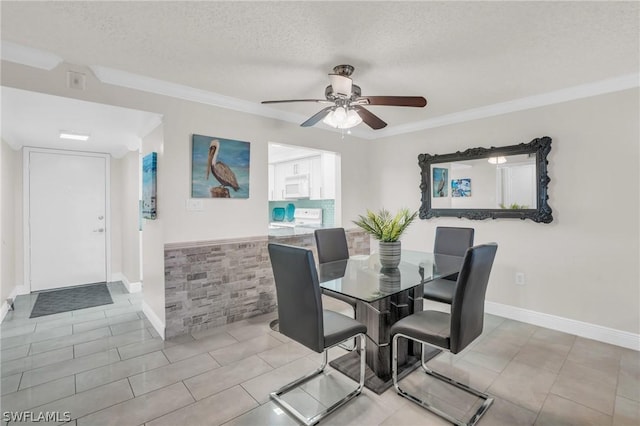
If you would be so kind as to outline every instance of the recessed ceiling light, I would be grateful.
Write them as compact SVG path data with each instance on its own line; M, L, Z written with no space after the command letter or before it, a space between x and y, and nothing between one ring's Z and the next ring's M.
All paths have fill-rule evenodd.
M59 135L60 139L66 139L73 140L86 141L89 139L90 135L81 133L71 132L61 131Z

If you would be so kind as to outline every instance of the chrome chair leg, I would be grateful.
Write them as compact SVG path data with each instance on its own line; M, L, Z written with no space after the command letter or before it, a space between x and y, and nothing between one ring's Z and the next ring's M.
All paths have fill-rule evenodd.
M360 380L357 388L335 403L323 411L311 417L306 417L282 398L282 395L310 380L324 371L328 361L328 351L330 347L323 350L323 361L321 366L316 370L290 383L271 393L270 396L273 400L299 421L307 426L314 425L352 399L360 394L364 386L365 378L366 352L366 336L363 334L359 334L354 337L359 337L361 342L360 355ZM341 342L333 346L339 346Z
M394 387L399 395L406 398L458 426L472 426L476 424L489 408L494 400L490 395L479 391L434 371L427 367L424 356L426 343L418 341L408 336L399 333L394 336L392 343L392 375ZM435 407L400 388L398 378L398 357L397 342L399 337L403 337L412 340L416 341L422 344L422 350L421 363L425 373L435 378L458 388L484 400L483 404L478 408L468 422L462 421Z
M357 349L357 342L355 336L354 338L349 340L348 343L343 342L338 345L341 348L350 352L351 352L356 349ZM356 316L356 309L357 308L353 307L353 317L355 320Z

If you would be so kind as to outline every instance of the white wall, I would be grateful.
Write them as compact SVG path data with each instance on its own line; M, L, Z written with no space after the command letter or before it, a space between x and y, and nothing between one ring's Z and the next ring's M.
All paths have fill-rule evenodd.
M165 317L164 257L164 234L167 221L160 212L155 220L143 219L142 226L143 231L142 244L143 249L142 258L143 280L142 288L144 300L144 312L151 321L158 332L164 337ZM157 196L158 203L160 203L166 193L165 184L170 178L166 171L166 157L163 153L164 151L163 126L159 126L142 140L142 152L143 156L153 152L157 152L157 185L158 189Z
M14 181L14 235L15 277L16 285L20 287L18 291L20 295L28 290L24 286L24 255L23 214L23 166L23 160L24 150L21 149L15 153L14 171L13 175Z
M122 272L122 210L123 206L122 193L123 180L122 171L122 160L110 157L110 221L111 225L110 234L111 241L110 245L111 249L111 276L106 278L113 280L115 276L119 276Z
M138 184L140 176L139 171L139 153L137 152L131 152L121 159L121 171L122 179L119 190L122 204L120 212L122 225L121 230L122 234L121 239L122 243L121 247L122 265L121 271L125 279L132 284L140 282L140 233L138 225L139 208L138 203L139 197Z
M14 222L15 218L14 205L15 194L14 185L14 167L16 160L17 154L3 139L1 143L0 160L0 176L1 180L0 197L0 276L0 305L3 305L8 297L14 292L16 284L15 275L15 245Z
M162 142L144 142L144 150L149 151L153 145L158 151L158 220L143 227L143 235L149 230L152 235L143 236L144 302L152 308L159 321L164 322L164 288L160 294L160 283L164 283L163 263L158 258L166 243L210 240L267 235L268 227L268 189L267 154L268 142L303 146L338 152L341 157L342 195L341 211L336 214L347 228L353 227L351 221L369 205L368 201L374 189L370 183L367 151L372 143L345 136L344 140L338 134L229 110L180 100L100 83L87 68L64 63L50 72L2 61L2 84L12 87L159 113L163 115ZM190 140L193 133L251 142L250 198L245 200L205 199L203 211L186 211L185 202L190 196ZM69 69L83 72L87 74L86 92L66 88L66 73ZM158 282L148 290L149 282Z
M480 221L452 218L420 220L409 228L402 242L406 248L432 249L435 226L474 226L476 243L496 241L499 245L487 295L490 301L636 334L640 332L639 215L639 90L634 89L450 126L442 127L378 141L372 147L372 182L378 196L373 205L394 209L405 206L415 209L420 207L420 170L416 159L420 153L444 154L479 146L502 146L525 142L546 135L553 139L549 162L549 202L555 220L550 224L538 224L531 221L501 219ZM515 286L514 275L518 271L526 273L526 286Z
M268 216L267 143L275 142L336 151L341 155L343 225L350 227L351 220L366 209L410 207L418 210L420 200L417 155L424 152L442 154L477 146L501 146L528 141L547 134L554 140L550 158L550 204L554 211L554 222L547 225L517 220L474 221L444 218L419 221L410 228L404 240L405 247L431 250L436 225L473 226L476 230L476 242L498 241L499 249L488 293L490 301L638 334L640 330L640 297L638 263L639 200L638 181L638 90L632 90L374 141L363 141L311 128L306 128L261 117L102 84L92 77L90 70L64 64L48 72L2 61L2 85L161 113L164 117L163 129L144 139L143 151L158 150L158 221L145 221L143 245L144 301L164 324L164 283L163 250L166 243L266 235ZM190 137L192 133L242 140L251 142L251 191L249 200L204 200L204 211L188 212L184 205L190 194ZM68 68L87 72L87 92L64 88ZM527 284L519 287L514 284L515 271L525 272Z

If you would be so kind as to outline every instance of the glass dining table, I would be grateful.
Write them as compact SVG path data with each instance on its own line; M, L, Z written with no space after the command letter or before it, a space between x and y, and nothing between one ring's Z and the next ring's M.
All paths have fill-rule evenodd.
M399 268L387 269L381 267L377 252L370 255L355 255L346 260L327 263L318 266L318 274L321 288L356 299L356 319L367 326L367 366L368 374L364 385L379 394L391 386L391 341L389 331L391 326L400 319L423 309L423 284L435 279L448 276L459 272L463 258L459 257L408 250L402 250ZM399 377L405 376L419 365L420 348L400 339L398 350ZM330 365L348 376L355 378L359 375L358 356L355 351L333 360ZM440 353L435 349L434 354Z

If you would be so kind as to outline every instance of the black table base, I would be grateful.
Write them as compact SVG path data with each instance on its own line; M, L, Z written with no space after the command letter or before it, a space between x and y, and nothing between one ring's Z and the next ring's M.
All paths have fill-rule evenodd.
M357 382L359 381L360 367L360 357L358 351L355 350L330 362L330 366ZM365 387L379 395L394 385L391 377L385 378L378 377L371 368L367 365L365 369ZM398 368L398 378L402 379L416 369L420 367L420 356L408 356L405 363ZM442 352L441 350L427 347L426 361L433 358Z

